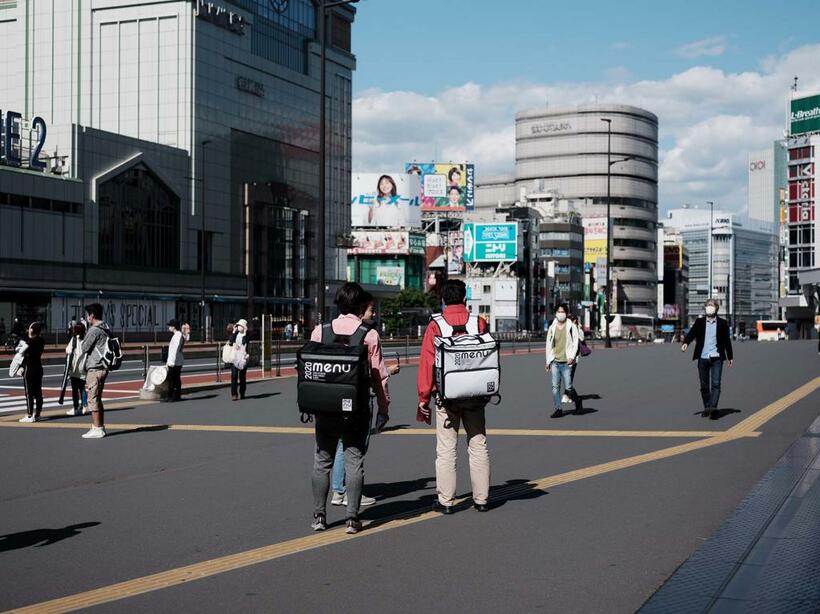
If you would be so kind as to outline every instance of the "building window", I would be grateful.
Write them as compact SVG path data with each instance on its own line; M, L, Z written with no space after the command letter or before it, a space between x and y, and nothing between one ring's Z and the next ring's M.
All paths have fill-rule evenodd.
M351 23L337 14L333 12L331 23L331 45L334 47L349 53L351 50Z
M179 269L179 228L180 200L146 167L140 163L100 185L98 192L99 220L99 261L101 265L142 267L158 269Z
M317 10L312 0L290 0L282 12L277 11L270 0L232 0L234 4L252 13L254 17L251 29L251 49L254 54L301 73L307 73L307 42L316 38L316 28Z

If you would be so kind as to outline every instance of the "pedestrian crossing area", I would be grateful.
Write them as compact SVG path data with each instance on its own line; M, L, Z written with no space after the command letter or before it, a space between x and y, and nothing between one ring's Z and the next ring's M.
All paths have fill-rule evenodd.
M0 393L0 414L18 413L22 414L26 414L26 401L25 396L4 394ZM57 403L57 398L51 397L44 397L43 410L58 407L63 407L67 408L71 407L71 400L67 398L67 403L61 406Z

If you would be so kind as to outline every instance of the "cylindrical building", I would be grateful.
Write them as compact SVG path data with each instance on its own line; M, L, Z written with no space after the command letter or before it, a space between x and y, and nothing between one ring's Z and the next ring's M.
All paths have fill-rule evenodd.
M653 113L631 106L616 104L592 104L574 107L525 111L516 114L516 164L513 183L507 177L504 181L478 182L477 205L487 207L527 201L527 194L553 192L573 202L585 218L606 217L608 129L611 123L611 214L613 229L612 277L619 285L619 305L625 312L655 315L657 299L657 209L658 119Z

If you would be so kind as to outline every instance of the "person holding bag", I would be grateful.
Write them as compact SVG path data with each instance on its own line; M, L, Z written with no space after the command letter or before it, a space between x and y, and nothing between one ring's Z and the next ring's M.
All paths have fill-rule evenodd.
M42 324L34 321L28 328L28 345L24 352L25 357L23 378L27 405L27 415L18 421L23 422L36 422L40 419L43 403L42 383L43 375L42 356L45 344L41 336Z
M68 368L67 375L71 385L72 400L73 408L66 411L66 415L77 416L88 413L88 405L85 387L85 364L87 355L82 352L82 342L85 336L86 328L82 322L76 322L72 328L73 336L66 347L67 363Z
M571 370L576 361L579 352L580 338L578 328L568 318L569 309L567 304L559 304L555 310L555 318L547 331L546 346L546 358L545 371L551 374L554 411L550 418L561 418L564 414L561 405L561 386L562 382L567 395L575 404L575 413L579 415L583 412L583 405L582 400L573 387L571 377Z
M226 345L223 349L223 360L230 365L231 371L231 397L233 401L245 398L248 354L247 349L247 321L241 318L234 326L233 331Z

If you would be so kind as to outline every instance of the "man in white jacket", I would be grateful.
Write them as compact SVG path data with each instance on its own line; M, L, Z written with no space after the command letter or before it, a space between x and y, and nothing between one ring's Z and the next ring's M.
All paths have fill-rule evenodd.
M571 321L567 320L569 309L566 304L559 304L555 311L556 316L547 332L546 345L546 358L545 371L551 374L554 411L550 418L559 418L564 415L561 405L561 383L563 383L566 394L575 404L575 413L580 415L583 411L582 400L573 387L571 379L571 369L578 356L580 337L578 328Z
M185 339L179 328L177 320L173 319L168 322L168 328L172 335L169 345L166 364L168 371L169 390L167 402L176 402L181 400L181 370L184 363L184 358L183 351Z

